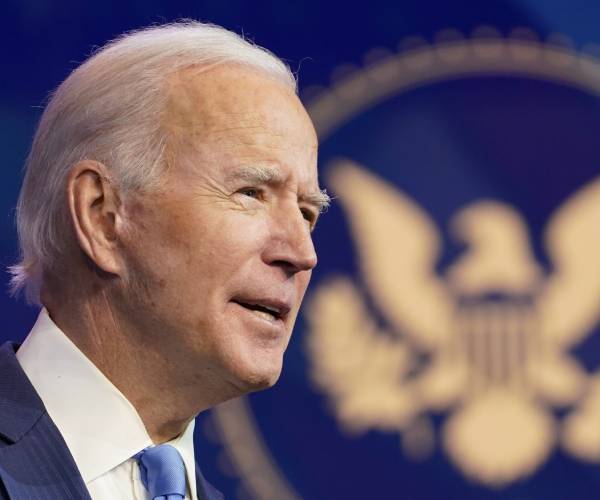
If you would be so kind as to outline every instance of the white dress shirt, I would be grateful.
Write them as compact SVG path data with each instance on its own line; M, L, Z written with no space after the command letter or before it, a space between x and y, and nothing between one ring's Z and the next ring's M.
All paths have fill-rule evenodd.
M22 367L44 404L52 420L65 440L92 498L96 500L148 500L149 496L141 481L138 463L130 457L153 444L140 417L134 407L125 397L52 321L46 310L42 309L33 328L16 355ZM184 432L169 443L177 449L182 456L186 469L187 489L186 500L197 500L193 438L194 420L192 420Z

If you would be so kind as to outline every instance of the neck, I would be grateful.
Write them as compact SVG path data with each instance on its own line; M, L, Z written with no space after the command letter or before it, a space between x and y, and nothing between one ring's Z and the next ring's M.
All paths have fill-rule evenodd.
M168 441L181 434L192 419L201 411L212 405L209 399L198 395L211 393L196 384L187 383L177 370L178 364L169 359L159 345L155 346L151 341L121 318L103 292L91 298L63 297L57 300L46 293L42 300L54 322L132 404L141 418L152 441L157 444Z

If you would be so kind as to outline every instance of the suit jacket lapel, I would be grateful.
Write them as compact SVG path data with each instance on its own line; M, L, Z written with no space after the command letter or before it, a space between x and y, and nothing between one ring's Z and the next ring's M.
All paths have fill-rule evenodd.
M90 500L90 496L72 457L62 437L48 415L41 400L21 368L15 356L16 344L6 343L0 347L0 478L11 499L70 500Z
M11 500L29 499L44 500L91 500L88 492L75 463L62 437L48 415L41 400L21 368L15 356L17 344L7 343L0 346L0 482L5 486ZM210 484L203 476L200 469L196 464L196 476L198 500L223 500L223 495Z
M204 477L197 463L196 466L196 474L197 492L198 500L223 500L223 496L222 493L212 486Z

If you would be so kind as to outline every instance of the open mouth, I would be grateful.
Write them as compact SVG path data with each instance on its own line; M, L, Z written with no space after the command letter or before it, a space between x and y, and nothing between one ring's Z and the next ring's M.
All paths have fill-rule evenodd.
M261 318L271 322L284 319L285 316L289 310L288 306L281 304L269 303L260 301L253 301L235 300L234 298L233 302L250 311L254 314Z

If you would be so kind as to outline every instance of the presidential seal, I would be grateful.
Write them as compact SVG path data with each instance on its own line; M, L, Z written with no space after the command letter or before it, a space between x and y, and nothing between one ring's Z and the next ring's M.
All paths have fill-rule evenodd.
M590 464L600 463L600 155L596 137L600 130L600 62L587 52L575 53L560 36L541 42L524 29L504 38L484 27L467 40L451 30L440 34L434 45L409 40L398 54L375 50L362 68L343 68L331 88L313 92L308 106L322 142L322 173L337 201L315 235L321 256L303 318L291 346L279 389L221 406L214 415L228 453L250 495L258 499L393 498L397 495L407 498L481 498L492 491L500 499L551 484L559 467L575 481L589 476ZM562 490L550 488L543 498L564 498ZM584 499L592 496L570 490L573 497Z

